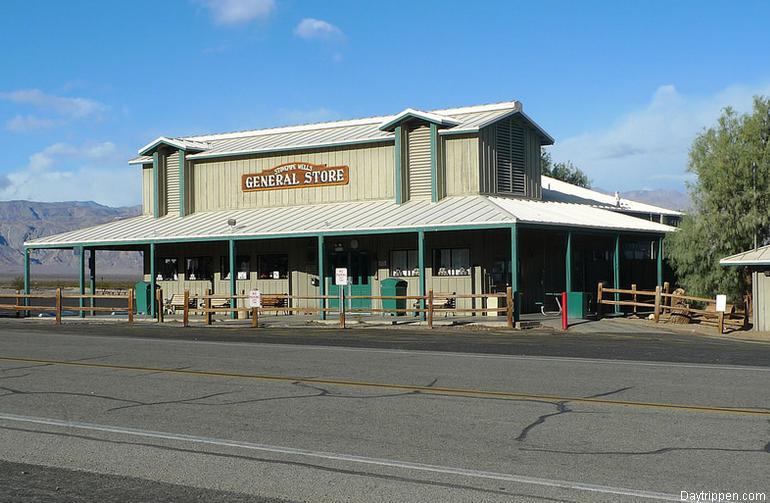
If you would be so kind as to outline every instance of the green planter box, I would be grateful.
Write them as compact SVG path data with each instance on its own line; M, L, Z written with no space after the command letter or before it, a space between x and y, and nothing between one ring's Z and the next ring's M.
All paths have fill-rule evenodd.
M567 310L569 318L585 318L589 311L590 294L586 292L567 292Z
M153 300L153 297L151 289L151 283L143 281L140 281L135 284L135 298L136 314L150 314Z
M406 296L408 285L406 281L396 278L386 278L381 281L381 296ZM406 299L382 299L382 303L383 309L389 309L393 310L400 309L406 309L407 304ZM403 316L407 313L403 312L393 313L399 316Z

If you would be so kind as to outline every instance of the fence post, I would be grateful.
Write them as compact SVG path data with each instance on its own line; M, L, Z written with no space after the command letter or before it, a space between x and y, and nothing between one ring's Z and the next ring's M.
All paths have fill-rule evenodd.
M512 287L506 287L506 310L507 324L508 328L514 328L514 319L513 315L514 311L513 300L513 294Z
M633 308L633 314L636 315L637 313L637 305L636 307L637 299L637 295L636 293L637 287L636 283L631 285L632 294L632 298L634 303Z
M428 292L428 305L427 307L428 311L427 316L428 328L432 329L433 327L434 308L433 301L433 291L431 288Z
M57 288L56 291L55 305L56 309L55 316L55 325L61 325L62 309L62 305L61 288Z
M601 319L602 315L602 304L603 298L602 300L603 292L603 286L602 282L598 282L597 293L596 307L597 311L597 319Z
M718 315L718 327L719 333L720 335L724 334L724 312L719 310Z
M134 289L130 288L128 290L128 323L133 325L134 298Z
M189 290L185 288L184 292L183 319L183 326L188 328L189 324Z
M164 323L163 303L163 299L162 288L157 288L156 291L156 298L157 308L158 318L157 316L158 323Z
M252 320L251 324L252 328L258 328L258 308L256 307L252 307Z
M20 301L20 290L16 290L15 305L15 315L17 318L20 317L20 312L19 307L21 306Z
M661 309L661 285L657 285L655 290L654 311L654 320L657 324L659 321Z
M345 311L345 301L344 288L341 284L338 288L340 294L339 303L339 324L340 328L344 329L346 328Z
M670 285L667 281L663 283L663 293L668 294L670 293ZM664 306L665 305L671 305L671 297L664 297L662 301Z
M207 325L211 325L212 323L211 301L211 297L212 293L210 287L206 292L204 300L204 311Z
M561 293L562 311L562 330L568 330L568 295L566 291Z

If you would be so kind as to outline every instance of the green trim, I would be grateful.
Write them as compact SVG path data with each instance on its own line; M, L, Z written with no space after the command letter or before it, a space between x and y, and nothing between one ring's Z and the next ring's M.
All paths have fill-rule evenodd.
M565 266L565 292L572 292L572 232L568 231L566 234Z
M518 232L517 225L515 224L510 227L511 253L511 275L510 282L514 300L514 321L519 321L520 317L520 308L519 283L518 237Z
M658 248L656 264L657 272L657 285L663 286L663 238L658 238Z
M319 288L319 295L322 297L326 295L326 286L324 262L325 261L324 252L324 235L317 235L317 242L318 264ZM323 310L326 306L325 299L321 298L319 301L319 307L321 310L319 314L321 320L326 320L326 312Z
M300 152L313 151L333 148L371 144L384 144L391 143L394 138L376 138L359 140L355 140L344 142L336 142L312 145L303 145L280 148L262 149L234 152L226 152L206 154L204 151L199 154L192 154L190 160L195 161L202 159L208 159L226 157L236 158L257 155L281 152Z
M159 154L156 150L153 154L153 214L154 218L160 218L160 201L159 192L160 182L159 159Z
M157 285L156 282L156 244L151 242L150 241L149 246L150 277L151 293L151 306L150 315L154 318L156 315L156 307L155 294Z
M96 249L90 249L89 252L89 288L91 296L96 294ZM92 308L95 304L95 298L89 298L89 303ZM96 311L91 311L92 316L96 315Z
M615 235L615 246L613 256L613 282L614 288L619 289L620 287L620 255L621 247L620 234ZM615 313L620 313L620 306L617 304L615 304ZM615 301L619 301L620 297L619 293L614 293Z
M179 196L180 200L179 211L179 216L183 218L186 214L186 196L187 194L185 172L186 153L184 149L178 149L179 163Z
M31 287L30 262L30 249L24 249L24 268L23 272L24 276L24 284L23 286L25 294L30 294ZM24 305L26 306L30 305L29 298L24 298ZM24 313L25 318L30 315L28 311Z
M397 126L395 130L394 159L394 179L395 201L398 205L404 202L403 195L403 185L402 162L403 157L402 152L403 147L402 134L402 130L401 126Z
M425 233L423 229L418 232L418 258L419 278L418 276L419 284L419 294L422 298L420 302L422 310L427 306L425 305L426 285L425 260ZM421 319L426 320L426 314L423 310L421 313Z
M229 265L229 271L230 280L229 278L231 300L230 300L232 309L238 306L236 304L237 299L235 297L237 294L236 274L235 267L236 260L235 239L228 239ZM230 315L232 319L237 319L237 311L231 311Z
M438 160L437 156L438 152L438 129L436 124L432 123L430 125L430 147L431 169L431 201L437 203L440 197L438 183Z
M79 258L79 293L81 296L85 294L85 249L83 246L79 246L78 248ZM80 318L85 318L85 312L82 308L84 307L85 303L84 304L85 299L81 297L79 300L79 305L80 309L79 314Z

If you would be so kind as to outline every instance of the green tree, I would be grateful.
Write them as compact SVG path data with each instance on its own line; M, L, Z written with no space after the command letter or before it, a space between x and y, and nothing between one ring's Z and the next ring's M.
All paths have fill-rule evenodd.
M587 188L591 188L591 181L586 174L570 161L554 163L550 153L541 149L541 174L567 182L576 185Z
M755 97L751 113L740 115L730 108L724 110L716 125L701 132L694 141L690 149L688 169L697 178L687 186L693 202L692 211L684 217L678 231L668 236L666 242L667 256L683 287L691 294L709 296L719 293L726 293L736 302L747 291L749 277L745 271L720 267L720 258L766 244L770 234L770 97Z

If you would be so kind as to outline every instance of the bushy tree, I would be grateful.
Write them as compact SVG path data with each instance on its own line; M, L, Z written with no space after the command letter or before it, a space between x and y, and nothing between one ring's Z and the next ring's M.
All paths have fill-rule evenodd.
M679 230L666 238L667 256L683 287L692 294L712 296L716 293L726 293L734 300L739 300L748 289L748 278L745 271L720 267L720 258L766 244L770 236L770 126L770 97L755 97L752 112L748 114L739 114L729 107L724 110L716 125L701 132L690 148L688 170L697 177L688 187L693 203L691 212L683 218Z
M541 174L583 187L590 188L591 182L587 175L570 161L554 163L549 152L541 150Z

